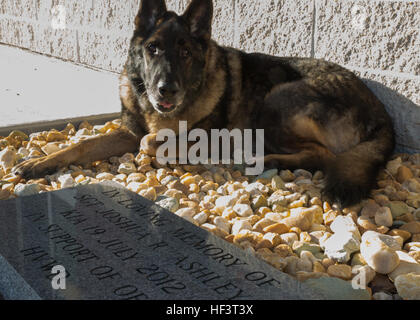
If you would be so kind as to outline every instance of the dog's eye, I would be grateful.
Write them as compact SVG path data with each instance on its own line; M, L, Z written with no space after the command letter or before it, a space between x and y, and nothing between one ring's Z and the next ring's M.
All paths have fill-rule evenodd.
M181 55L183 58L187 58L191 56L191 52L187 49L182 49L181 54Z
M156 44L152 43L150 43L149 45L148 43L147 49L152 55L156 55L158 53L158 49Z

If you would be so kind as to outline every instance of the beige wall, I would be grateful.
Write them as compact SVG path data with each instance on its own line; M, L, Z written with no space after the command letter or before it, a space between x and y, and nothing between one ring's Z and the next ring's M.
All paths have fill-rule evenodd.
M221 44L242 49L249 52L256 51L277 55L322 58L337 62L357 73L385 104L394 119L399 151L420 152L420 1L378 0L214 0L215 12L213 27L213 37ZM0 4L0 42L109 71L119 72L125 60L129 41L133 27L133 20L138 8L138 0L2 0ZM65 30L51 28L54 14L50 11L60 5L65 8L66 17ZM186 7L188 0L167 0L167 7L179 13Z

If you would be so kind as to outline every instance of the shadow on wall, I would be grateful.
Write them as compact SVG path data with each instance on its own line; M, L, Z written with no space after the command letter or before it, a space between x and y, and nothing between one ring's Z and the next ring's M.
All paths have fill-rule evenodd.
M394 127L396 135L396 147L395 152L408 153L420 153L420 106L396 91L387 87L379 82L370 79L362 78L363 82L370 88L385 106L387 111L393 120Z

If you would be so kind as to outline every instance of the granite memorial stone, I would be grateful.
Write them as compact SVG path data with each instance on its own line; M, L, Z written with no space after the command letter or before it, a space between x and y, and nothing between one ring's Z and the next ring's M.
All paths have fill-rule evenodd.
M94 184L8 200L0 201L0 294L6 299L133 299L190 300L199 299L220 300L305 299L365 299L369 297L365 290L353 290L348 282L331 278L328 283L336 288L346 288L333 293L317 279L311 282L300 282L232 244L217 237L113 182Z

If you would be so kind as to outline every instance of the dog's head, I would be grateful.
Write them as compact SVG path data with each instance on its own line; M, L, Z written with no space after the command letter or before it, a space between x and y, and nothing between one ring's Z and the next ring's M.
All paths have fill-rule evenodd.
M192 0L183 15L179 16L175 13L167 10L164 0L142 0L139 11L135 19L135 31L130 45L128 61L126 67L128 75L136 90L137 94L147 98L156 111L165 116L174 115L180 111L194 99L195 95L202 86L207 52L211 35L211 27L213 7L211 0Z

